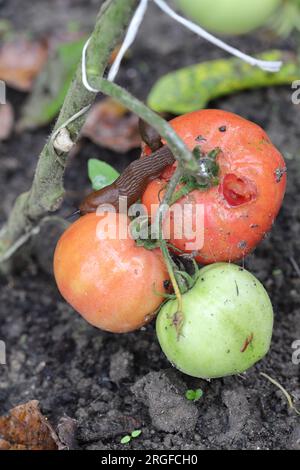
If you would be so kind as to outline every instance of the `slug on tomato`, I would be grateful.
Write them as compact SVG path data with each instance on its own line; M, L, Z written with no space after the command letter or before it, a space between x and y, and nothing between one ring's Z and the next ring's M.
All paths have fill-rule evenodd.
M97 191L93 192L84 199L80 206L80 215L96 212L100 205L110 204L119 210L120 199L127 198L128 208L139 199L143 194L150 182L159 177L163 170L168 166L172 165L175 160L173 155L169 148L165 145L145 159L138 159L131 163L123 172L115 182L108 186Z

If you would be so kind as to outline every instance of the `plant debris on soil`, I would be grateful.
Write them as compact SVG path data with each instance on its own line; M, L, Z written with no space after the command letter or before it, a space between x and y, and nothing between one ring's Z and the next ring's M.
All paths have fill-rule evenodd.
M59 447L58 442L58 438L46 418L40 413L38 401L33 400L25 404L20 405L12 409L7 416L0 417L0 450L57 450Z
M142 430L142 435L126 444L126 449L168 449L185 450L208 449L300 449L300 419L288 406L282 393L260 375L263 371L278 381L292 396L295 406L300 408L300 366L292 363L292 343L300 337L300 278L290 261L292 257L299 265L300 247L300 132L299 128L300 106L292 105L290 88L283 87L245 92L211 103L210 107L226 109L256 122L265 129L286 158L288 170L288 187L284 205L272 232L255 252L243 262L264 284L271 297L275 312L275 325L271 351L265 359L243 375L206 382L188 377L174 370L163 355L157 342L153 323L138 332L122 335L105 333L89 325L62 300L50 272L56 233L54 221L51 230L51 243L37 242L34 261L23 260L14 276L0 279L0 339L6 343L7 365L0 365L0 415L5 415L15 406L35 400L39 401L42 415L47 417L59 438L68 448L91 449L124 449L120 439L136 430ZM157 11L156 6L151 6L128 61L122 66L118 81L144 100L157 77L176 68L227 55L188 32ZM4 222L17 195L30 187L37 157L50 131L50 127L22 133L0 143L0 223ZM78 0L52 1L34 0L25 9L22 0L9 0L1 3L2 15L20 28L25 27L45 31L55 25L63 31L67 18L85 19L87 31L91 29L99 2ZM78 202L90 188L87 173L87 162L90 157L104 160L120 171L139 155L139 149L121 154L86 141L70 163L66 175L66 199L59 214L67 215L78 206ZM241 38L230 38L230 43L249 53L256 53L271 47L296 49L296 40L281 41L260 32ZM18 113L26 98L24 94L8 89L8 98ZM184 395L188 389L201 389L204 393L200 401L188 401ZM29 445L23 440L16 440L16 444ZM2 439L10 442L9 436L1 435Z

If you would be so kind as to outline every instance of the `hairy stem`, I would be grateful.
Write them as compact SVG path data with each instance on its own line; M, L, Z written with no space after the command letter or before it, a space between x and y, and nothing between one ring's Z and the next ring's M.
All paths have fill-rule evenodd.
M54 147L51 136L40 154L31 189L27 192L19 196L11 212L10 217L0 233L0 262L7 258L7 252L13 253L12 247L19 247L18 241L27 233L49 212L54 211L60 206L64 194L63 181L63 176L67 162L69 149ZM111 52L118 44L124 32L138 3L138 0L107 0L102 7L97 18L95 28L91 36L87 65L88 73L95 74L99 77L102 77L109 60ZM67 94L61 111L53 131L54 133L75 114L93 103L95 95L86 90L82 83L81 64L79 64L76 74ZM76 141L84 121L82 114L78 119L70 122L66 127L71 143Z
M164 196L163 200L158 209L155 222L158 232L158 238L161 250L167 267L174 290L178 303L178 311L182 313L182 297L181 293L185 290L184 282L181 276L175 272L176 268L170 255L166 241L163 234L163 226L164 216L167 210L169 209L172 198L177 185L182 177L182 171L180 167L178 167L171 179L168 185L167 190Z

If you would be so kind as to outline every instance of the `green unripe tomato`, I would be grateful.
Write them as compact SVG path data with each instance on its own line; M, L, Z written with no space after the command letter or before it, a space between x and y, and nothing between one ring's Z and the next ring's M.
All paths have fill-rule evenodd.
M269 18L280 4L282 0L252 0L250 1L244 0L176 0L177 4L183 12L185 14L209 31L220 34L244 34L256 29L266 23Z
M178 327L179 315L177 311L178 304L176 299L169 301L162 307L157 319L156 328L158 339L163 351L172 364L181 371L191 376L201 378L214 378L237 374L245 371L266 355L270 347L273 325L273 309L268 295L261 283L250 273L236 265L224 263L216 263L199 270L199 276L193 288L183 295L183 321L180 329Z

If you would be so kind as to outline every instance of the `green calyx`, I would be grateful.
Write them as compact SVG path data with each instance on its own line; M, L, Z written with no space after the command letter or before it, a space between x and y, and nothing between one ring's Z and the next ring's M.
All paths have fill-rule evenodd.
M193 151L193 155L194 155L198 163L199 169L199 173L195 175L184 175L181 179L181 183L184 185L178 191L174 193L171 203L171 205L194 190L207 190L214 186L217 186L219 183L219 174L220 170L217 162L217 158L221 151L221 148L216 148L206 154L202 151L200 146L196 146Z
M198 162L199 166L199 173L194 177L196 182L200 189L207 189L218 184L219 180L218 181L219 171L219 166L217 162L217 158L222 149L216 148L206 154L202 152L201 147L197 146L193 151L193 153Z

